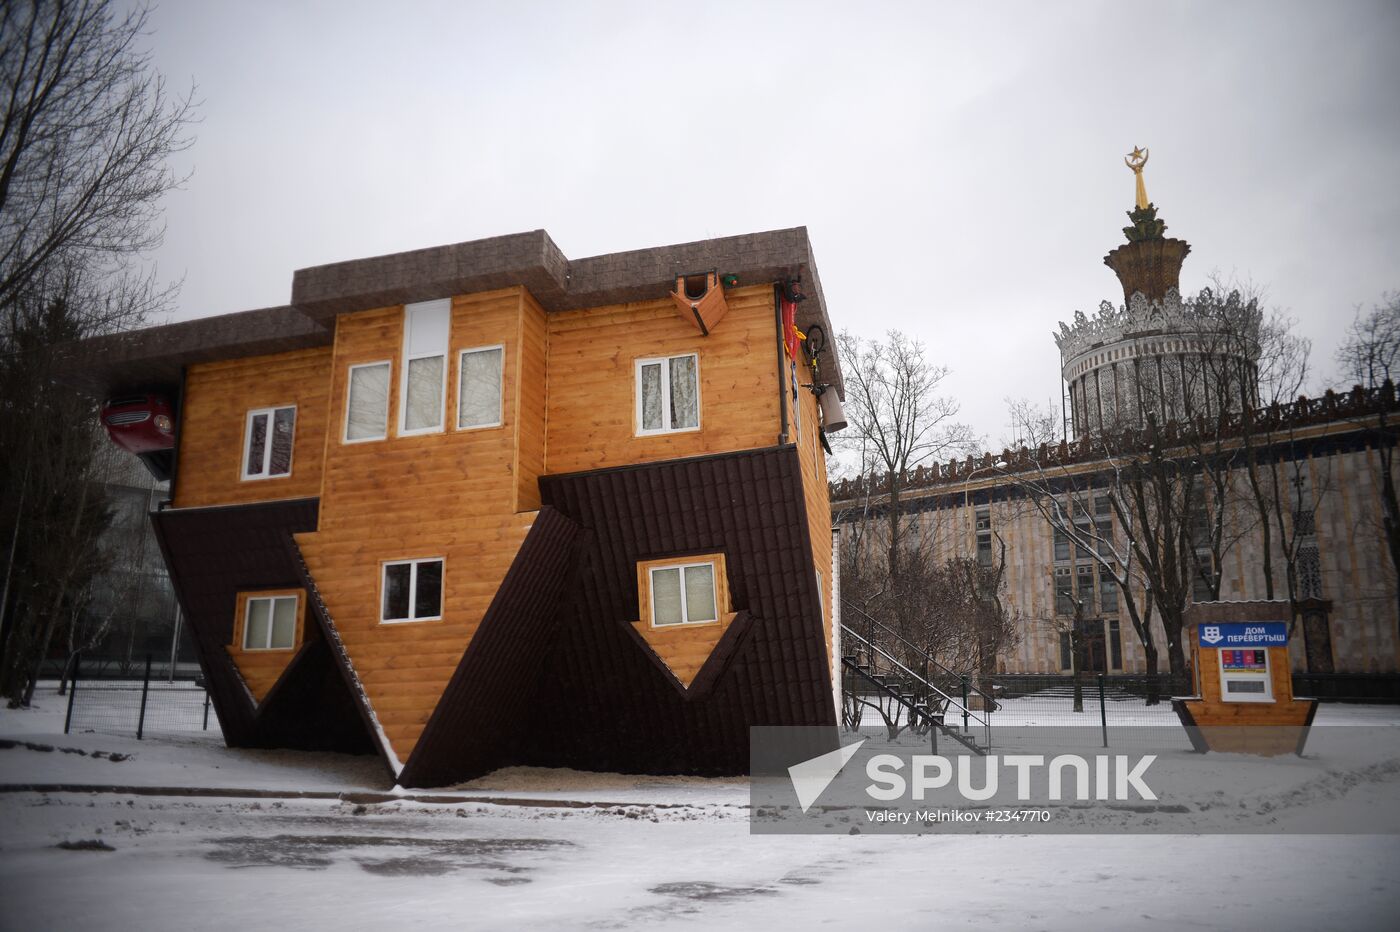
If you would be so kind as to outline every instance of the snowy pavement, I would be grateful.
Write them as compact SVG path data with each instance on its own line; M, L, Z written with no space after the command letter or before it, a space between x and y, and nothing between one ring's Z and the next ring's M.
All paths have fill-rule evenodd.
M751 836L743 780L643 778L522 769L502 771L444 794L626 801L624 806L577 808L399 800L372 805L331 800L199 798L93 793L0 792L0 928L188 929L275 928L379 929L391 923L431 928L690 929L876 926L881 929L1389 929L1400 914L1400 836L1382 835L798 836ZM0 749L0 784L62 783L384 791L389 783L377 761L336 755L232 751L202 736L136 741L95 735L64 735L53 697L41 697L39 711L0 711L0 738L20 742ZM1400 710L1351 707L1334 714L1372 725L1394 720ZM1371 780L1353 790L1379 804L1392 801L1400 783ZM73 748L86 753L32 750L24 743Z

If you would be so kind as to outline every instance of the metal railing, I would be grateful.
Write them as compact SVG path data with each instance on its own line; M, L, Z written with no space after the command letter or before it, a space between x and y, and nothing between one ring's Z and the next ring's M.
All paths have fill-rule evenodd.
M986 711L994 711L996 703L995 698L979 687L969 674L956 672L945 666L921 647L892 628L875 618L858 606L843 598L841 602L843 610L856 613L869 625L874 627L885 636L896 641L905 647L907 651L918 658L923 671L923 679L931 683L941 681L945 684L944 692L964 693L964 704L981 705ZM850 630L850 626L842 623L843 630Z
M843 647L843 654L853 658L859 667L862 653L865 659L865 675L872 679L896 677L895 687L904 687L909 698L901 701L908 709L912 724L921 702L927 710L932 725L946 731L958 725L947 721L948 713L961 718L961 729L964 736L973 737L984 749L991 747L991 723L989 715L979 714L968 706L968 679L962 678L962 696L960 700L913 670L888 651L864 636L843 624L842 628L843 638L849 636L857 641L854 653ZM981 736L974 735L974 722ZM903 691L893 688L896 693Z

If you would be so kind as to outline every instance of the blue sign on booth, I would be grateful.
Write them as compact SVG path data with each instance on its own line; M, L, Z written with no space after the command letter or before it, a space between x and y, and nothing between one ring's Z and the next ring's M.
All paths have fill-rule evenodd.
M1240 648L1277 647L1286 646L1288 642L1287 622L1267 622L1205 624L1199 625L1199 646L1207 648Z

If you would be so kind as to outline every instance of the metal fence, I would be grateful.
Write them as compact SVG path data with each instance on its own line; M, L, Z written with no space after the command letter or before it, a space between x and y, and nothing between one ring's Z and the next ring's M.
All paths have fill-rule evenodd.
M72 665L64 732L95 732L143 738L153 734L198 734L208 732L213 716L208 695L200 680L168 680L153 672L151 657L146 657L140 678L124 679L102 674L89 678L84 675L84 665L80 656Z
M1324 701L1372 703L1400 703L1400 677L1395 674L1346 674L1293 673L1293 691L1295 696L1314 698Z
M1098 745L1102 747L1118 747L1190 745L1187 734L1170 701L1173 696L1189 695L1194 691L1189 678L1165 676L1088 674L1077 676L999 676L990 678L983 686L996 698L997 709L991 718L1004 746L1031 735L1068 746Z
M1001 750L1052 746L1070 748L1109 747L1190 747L1189 738L1169 699L1192 694L1190 679L1159 676L1085 674L1077 677L1065 675L1010 675L979 678L976 684L991 701L980 703L970 702L969 706L990 705L990 711L976 710L987 719L993 748ZM890 723L877 707L866 706L856 728L862 735L890 737ZM956 710L945 717L945 724L957 730L966 727ZM919 740L923 733L907 728L900 735L907 740ZM969 735L977 730L975 721L965 724Z

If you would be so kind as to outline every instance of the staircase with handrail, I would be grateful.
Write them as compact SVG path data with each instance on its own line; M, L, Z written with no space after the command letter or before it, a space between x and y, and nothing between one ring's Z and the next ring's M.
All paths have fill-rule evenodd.
M866 624L864 634L843 622L841 626L843 670L871 690L903 707L910 724L934 729L979 755L985 754L991 746L991 713L996 707L995 700L971 683L969 677L954 673L920 648L856 606L842 599L843 610L861 615Z

